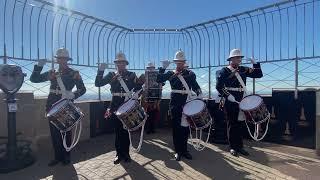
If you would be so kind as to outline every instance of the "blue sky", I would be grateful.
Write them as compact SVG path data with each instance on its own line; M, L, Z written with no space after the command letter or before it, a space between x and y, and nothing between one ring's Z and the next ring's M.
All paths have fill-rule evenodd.
M125 26L133 28L161 28L165 27L170 28L178 28L214 19L249 10L278 2L281 0L46 0L55 3L97 17Z

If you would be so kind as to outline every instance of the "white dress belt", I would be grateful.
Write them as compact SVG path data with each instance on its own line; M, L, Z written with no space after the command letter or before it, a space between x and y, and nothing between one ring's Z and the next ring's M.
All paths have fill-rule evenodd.
M56 95L61 94L62 94L62 91L61 90L51 89L48 91L51 93L58 94ZM72 91L68 91L66 92L70 92Z
M226 87L227 90L234 91L243 92L246 90L243 88L236 88L230 87Z
M132 94L130 93L112 93L112 96L127 97L128 97Z
M188 94L188 91L186 90L180 90L172 89L171 92L172 93L186 94Z

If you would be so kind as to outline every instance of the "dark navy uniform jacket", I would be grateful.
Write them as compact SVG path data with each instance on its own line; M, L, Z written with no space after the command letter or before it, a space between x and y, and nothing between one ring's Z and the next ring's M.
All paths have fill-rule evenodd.
M101 87L107 84L110 84L111 88L111 93L126 93L124 89L122 87L119 81L115 78L116 74L115 72L110 72L105 76L103 76L104 72L105 71L98 71L95 81L95 86L97 87ZM129 91L134 90L135 92L141 89L142 88L142 84L137 82L137 77L135 73L126 70L121 74L120 74L123 80L127 86L129 90ZM112 99L110 107L111 112L115 111L124 103L125 97L117 96L112 96Z
M55 103L61 99L62 95L59 91L61 92L61 90L57 82L56 73L58 73L52 70L42 73L41 72L43 68L42 66L35 65L32 73L30 79L31 82L35 83L39 83L47 81L50 81L50 90L56 91L56 93L52 92L50 92L47 100L46 110L48 111L54 103ZM82 79L79 72L70 68L68 68L62 72L58 72L61 74L61 78L65 87L66 91L72 91L72 89L76 86L77 90L73 92L75 96L75 100L76 99L84 94L85 94L86 90Z
M162 83L168 80L170 82L171 88L171 89L178 90L186 90L177 75L172 71L167 71L165 74L165 69L163 68L159 68L159 73L157 77L157 81L158 83ZM188 69L183 69L180 73L183 77L191 90L193 90L198 96L201 92L201 89L199 85L196 80L196 76L192 71ZM170 104L174 106L182 106L186 103L187 97L189 95L185 94L175 93L171 93L171 99Z
M239 102L242 100L244 92L240 91L228 90L228 88L243 88L234 73L227 67L224 67L219 71L217 79L216 88L220 95L226 98L231 94L235 97L235 99ZM263 74L261 70L260 63L256 63L258 64L253 64L253 68L251 68L243 66L239 66L236 71L238 72L242 79L245 85L246 85L246 79L247 77L254 78L260 78L264 75Z

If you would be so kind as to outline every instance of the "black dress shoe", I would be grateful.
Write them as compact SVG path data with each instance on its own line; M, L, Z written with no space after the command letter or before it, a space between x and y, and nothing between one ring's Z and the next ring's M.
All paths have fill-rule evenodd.
M249 156L249 153L243 149L239 149L238 152L243 155L245 156Z
M49 162L48 165L50 167L57 165L59 162L58 160L53 160Z
M173 156L175 156L175 160L178 161L182 160L181 159L181 154L179 153L177 153Z
M124 160L125 163L130 163L132 159L131 158L127 158L125 159Z
M238 155L237 151L233 150L235 149L230 149L230 154L236 157L238 157Z
M116 156L114 160L114 164L119 164L121 162L122 158L121 156Z
M123 159L124 159L124 162L129 163L130 163L132 159L131 158L129 154L127 155L125 155Z
M188 152L186 152L182 154L186 159L191 160L192 160L192 155Z

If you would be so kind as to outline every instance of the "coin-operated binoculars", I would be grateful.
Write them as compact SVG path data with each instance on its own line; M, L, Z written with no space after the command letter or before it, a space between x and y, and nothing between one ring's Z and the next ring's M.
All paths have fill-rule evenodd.
M24 81L24 77L27 75L22 72L21 67L15 65L5 64L0 64L0 88L6 95L5 101L7 105L8 136L8 140L6 148L5 155L3 156L0 155L0 173L7 173L11 171L18 170L30 165L35 161L31 153L31 150L26 150L26 147L17 147L16 128L16 119L17 105L15 97L15 93L20 89Z

